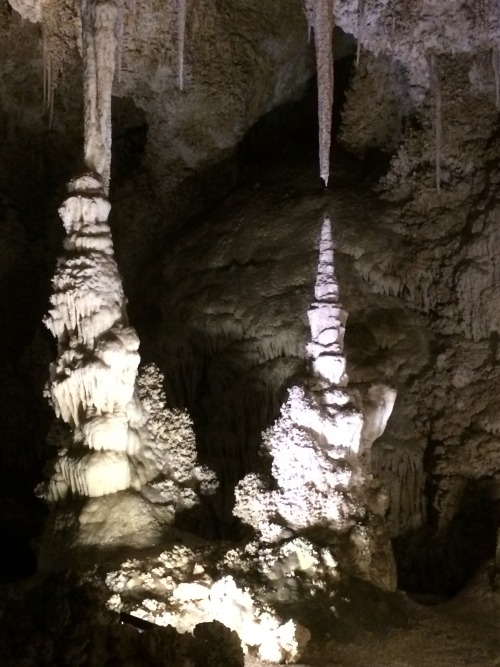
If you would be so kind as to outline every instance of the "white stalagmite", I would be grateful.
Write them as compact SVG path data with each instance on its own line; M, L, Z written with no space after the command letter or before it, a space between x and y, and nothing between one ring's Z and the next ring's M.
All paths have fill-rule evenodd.
M106 197L110 175L111 151L111 96L119 32L118 6L109 0L81 0L83 40L85 133L84 160L89 172L69 183L69 195L59 211L65 229L64 254L60 259L53 281L52 303L44 322L58 341L58 357L51 367L49 394L56 413L71 429L72 437L61 443L51 476L42 493L49 501L56 502L65 498L67 494L98 497L130 488L137 489L155 477L163 475L162 490L176 506L196 501L196 490L210 495L218 485L212 472L196 464L196 448L189 418L181 414L161 417L143 406L137 380L139 339L134 329L128 325L125 296L114 255L108 218L111 206ZM150 393L155 380L162 380L153 373L148 388ZM133 11L134 3L130 0L127 6Z
M242 480L236 490L235 514L258 529L266 542L279 538L285 528L300 530L316 525L328 526L333 530L345 531L354 524L359 510L350 491L352 470L337 462L354 457L359 449L363 421L361 413L352 406L344 387L347 381L343 351L343 340L347 314L339 304L338 287L333 265L333 245L330 220L326 216L321 227L319 258L314 301L308 313L312 338L306 349L310 364L310 373L304 387L292 387L276 424L263 435L263 447L272 458L272 476L278 488L269 491L265 482L251 474Z
M333 24L333 0L314 0L313 13L313 19L315 42L317 76L318 98L319 157L320 167L320 175L327 187L330 173L330 149L331 143L334 78L332 40ZM310 12L310 1L305 8Z
M234 514L253 527L263 543L278 543L290 537L291 533L320 527L333 532L352 535L351 545L357 567L368 579L385 588L392 588L395 582L389 543L378 507L384 503L368 501L359 451L363 444L368 447L383 431L394 402L395 392L378 384L370 396L370 410L366 418L353 404L346 390L347 379L343 343L347 314L339 303L339 288L334 269L334 249L330 219L325 217L321 228L318 267L313 303L308 312L311 334L311 339L306 349L309 362L309 372L303 385L291 387L277 422L263 435L264 460L271 460L271 476L249 474L236 486ZM371 566L371 558L365 555L381 545L387 554L387 567L384 573ZM364 534L361 542L354 536Z
M85 119L84 158L86 167L91 171L98 174L102 177L106 191L109 185L111 157L111 94L116 62L117 46L117 32L118 6L110 0L81 0L82 34L84 73L83 77L84 89L84 111Z
M106 197L110 175L111 151L111 98L117 42L116 32L118 8L114 2L95 0L82 0L81 9L83 38L84 84L84 160L89 172L71 182L68 187L69 195L59 211L66 233L64 244L65 254L60 258L53 282L52 304L44 322L58 341L58 357L52 365L49 389L55 412L72 430L72 444L61 446L50 479L43 492L48 501L57 502L69 494L94 497L109 494L132 487L137 489L155 474L151 435L147 424L148 416L136 394L135 387L139 358L137 333L128 324L121 280L115 260L108 218L111 206Z
M347 383L347 377L345 373L345 358L343 352L343 345L347 313L339 303L338 292L338 284L334 273L333 254L333 243L331 229L331 221L325 216L321 230L318 268L315 289L315 300L308 312L308 316L311 333L311 340L306 349L313 374L330 384L344 387Z
M134 392L139 358L137 333L128 324L121 281L114 257L110 229L107 220L110 209L101 180L93 175L84 175L69 184L70 194L59 210L66 232L64 244L65 254L60 260L54 277L50 311L44 322L58 341L58 357L51 367L50 394L56 413L73 431L72 447L60 450L45 496L52 501L62 500L68 491L83 496L99 496L131 487L138 488L153 474L151 438L147 425L147 415Z

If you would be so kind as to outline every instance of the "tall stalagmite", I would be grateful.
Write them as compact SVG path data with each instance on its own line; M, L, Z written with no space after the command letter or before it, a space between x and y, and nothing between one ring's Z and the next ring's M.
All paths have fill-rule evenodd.
M308 316L311 333L311 341L307 346L307 353L314 376L330 384L342 386L347 385L347 377L345 373L345 358L343 352L343 344L347 314L339 302L338 285L334 271L334 252L330 220L326 216L321 229L318 268L315 289L315 300L308 312Z
M138 488L152 475L154 469L151 438L147 425L147 413L142 407L135 388L139 356L139 341L135 330L129 326L121 280L115 260L108 219L110 205L106 198L110 174L111 152L111 92L115 68L117 7L115 3L96 0L81 0L83 39L85 132L84 137L84 160L89 172L71 182L68 187L70 195L59 210L65 228L64 255L60 258L54 279L50 310L44 322L58 341L58 357L51 367L50 396L57 415L70 427L72 434L70 443L61 444L45 494L50 501L57 501L70 493L85 496L100 496L131 487Z
M382 516L386 509L379 498L370 498L358 453L363 442L363 430L367 423L362 410L355 406L346 390L347 380L343 341L347 314L339 302L338 285L334 269L334 253L330 219L326 216L321 227L318 269L315 287L315 299L308 312L312 339L307 346L309 368L303 383L292 387L275 424L263 434L263 461L271 460L271 475L247 475L236 487L235 515L254 528L264 543L278 543L296 533L320 528L330 534L332 543L341 535L349 535L353 571L383 588L392 588L395 582L393 562ZM381 569L364 561L362 553L372 553L372 549L384 551L383 565ZM342 561L345 557L339 549L334 558ZM369 426L368 431L380 435L381 431Z

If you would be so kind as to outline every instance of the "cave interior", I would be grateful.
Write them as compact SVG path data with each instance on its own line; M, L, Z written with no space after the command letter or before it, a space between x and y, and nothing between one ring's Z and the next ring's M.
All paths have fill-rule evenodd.
M281 662L348 667L483 667L500 664L500 398L500 167L500 10L496 2L472 0L215 0L0 0L0 329L0 664L8 666L253 665Z

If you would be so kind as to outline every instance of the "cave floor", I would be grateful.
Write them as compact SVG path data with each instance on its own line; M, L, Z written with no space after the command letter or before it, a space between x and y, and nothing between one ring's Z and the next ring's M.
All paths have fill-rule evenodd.
M407 627L393 628L384 633L359 632L351 642L333 641L311 652L307 661L296 667L491 667L500 666L500 590L493 590L483 574L470 584L468 588L452 600L432 606L425 606L409 601L410 614ZM260 662L247 657L246 667L269 667Z
M495 623L493 615L489 616L482 614L468 616L451 611L445 604L437 608L428 609L421 613L421 618L407 629L399 629L392 631L385 637L365 636L358 639L356 643L344 644L328 647L325 652L329 660L321 664L339 667L486 667L500 665L500 619L497 610Z

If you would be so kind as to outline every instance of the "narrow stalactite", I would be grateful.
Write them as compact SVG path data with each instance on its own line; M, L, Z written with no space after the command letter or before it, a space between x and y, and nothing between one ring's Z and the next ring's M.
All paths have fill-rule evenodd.
M314 27L314 4L315 0L304 0L304 11L308 27L308 42L311 42L312 35Z
M177 0L177 42L178 50L177 48L178 66L178 85L181 92L184 88L184 77L185 45L186 20L187 8L187 0Z
M496 109L500 111L500 54L498 48L494 47L491 55L492 59L492 63L494 75L495 89L495 101Z
M356 67L359 66L361 50L362 36L364 27L365 19L365 0L358 0L358 29L357 42L356 63Z
M434 117L435 139L435 167L436 189L439 195L441 191L441 171L442 149L442 101L441 84L437 58L436 54L432 54L430 60L431 82L432 90L434 97L434 102L435 110Z
M106 190L109 186L111 158L111 94L115 68L117 48L117 30L118 8L114 2L101 2L97 0L82 0L81 6L82 26L84 100L85 131L84 136L84 157L86 168L101 176Z
M314 6L314 29L317 75L318 99L319 153L320 175L327 187L328 183L330 170L330 155L332 124L333 90L334 86L333 52L332 47L333 19L333 0L316 0Z
M55 85L53 74L53 59L49 48L48 39L45 31L42 27L42 48L43 70L43 102L48 113L49 123L49 127L51 127L53 122L54 107Z

